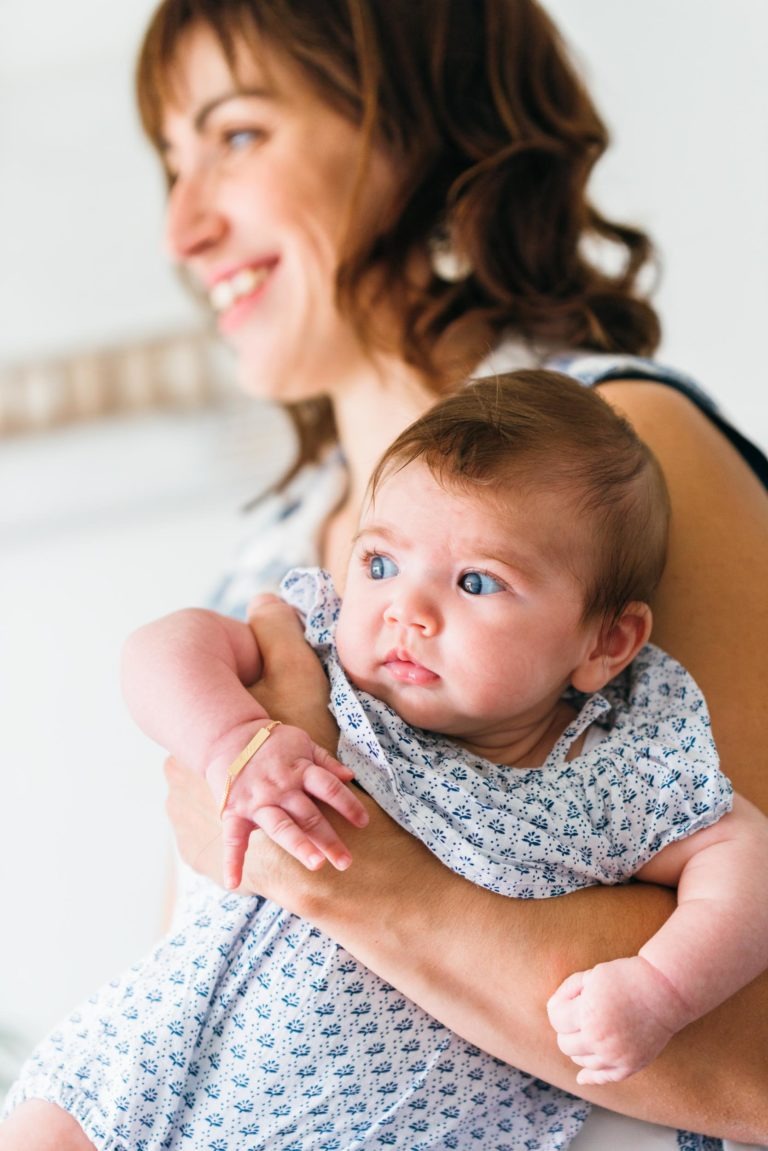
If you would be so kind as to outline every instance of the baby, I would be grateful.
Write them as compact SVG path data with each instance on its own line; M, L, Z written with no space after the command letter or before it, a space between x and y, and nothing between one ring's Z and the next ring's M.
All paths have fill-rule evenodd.
M367 815L349 785L353 778L446 863L491 889L522 897L554 896L587 884L639 880L678 886L678 910L637 954L573 975L553 994L548 1009L561 1049L580 1067L579 1083L619 1081L651 1062L675 1032L734 993L768 964L768 910L759 887L768 857L768 821L732 791L718 768L704 699L685 669L647 642L653 622L649 603L664 566L669 510L659 465L629 427L597 394L551 372L521 372L471 385L438 405L404 432L386 453L372 478L340 603L326 572L292 572L282 586L329 674L332 709L341 731L338 761L297 728L270 719L245 687L261 676L257 612L254 627L202 610L180 611L138 630L125 645L124 686L129 707L142 728L178 759L205 773L222 812L227 886L238 885L250 830L256 825L308 867L349 865L351 857L316 801L327 804L358 827Z

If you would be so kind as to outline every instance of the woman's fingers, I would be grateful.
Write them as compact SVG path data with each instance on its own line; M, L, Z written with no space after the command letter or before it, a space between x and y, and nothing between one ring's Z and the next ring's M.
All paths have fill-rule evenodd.
M180 764L172 758L167 758L164 767L168 790L166 809L172 824L180 855L189 866L218 883L222 883L221 848L221 826L213 797L207 784L200 774Z

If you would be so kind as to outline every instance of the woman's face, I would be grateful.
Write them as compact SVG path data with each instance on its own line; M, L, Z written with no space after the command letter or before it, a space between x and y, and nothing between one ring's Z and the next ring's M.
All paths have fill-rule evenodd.
M335 307L335 277L357 175L362 141L359 129L324 103L295 70L274 53L257 60L243 50L234 77L218 44L207 28L192 28L179 49L180 82L176 101L163 117L167 165L172 181L167 212L167 242L171 255L201 285L217 315L218 329L237 354L241 386L255 394L287 402L322 393L334 394L371 365L350 324ZM395 177L385 157L373 153L368 166L362 210L357 216L364 228L373 228Z

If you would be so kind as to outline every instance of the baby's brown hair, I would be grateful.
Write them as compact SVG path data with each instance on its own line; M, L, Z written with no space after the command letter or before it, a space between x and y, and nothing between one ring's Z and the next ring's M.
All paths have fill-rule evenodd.
M649 603L665 568L670 507L664 476L656 459L625 419L595 391L556 371L522 370L474 382L440 402L402 432L379 461L369 486L372 500L385 478L414 461L424 462L442 486L470 492L486 487L502 506L510 492L550 491L563 494L563 513L583 528L585 548L574 568L585 589L583 620L601 618L610 626L632 601Z

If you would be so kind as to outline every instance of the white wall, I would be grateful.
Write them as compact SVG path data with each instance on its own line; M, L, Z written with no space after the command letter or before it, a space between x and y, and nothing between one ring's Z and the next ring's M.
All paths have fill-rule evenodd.
M142 138L133 104L133 59L153 0L73 0L30 4L23 0L1 0L0 13L0 363L98 345L138 335L160 333L188 324L194 313L161 254L162 182L156 161Z
M269 431L253 412L251 457L242 449L242 417L192 415L108 424L0 445L0 709L4 756L0 848L4 916L0 968L0 1028L9 1021L33 1038L89 988L148 946L160 923L168 848L157 751L134 731L119 700L116 671L120 642L134 624L177 605L203 600L237 534L235 505L264 478L253 470L259 458L269 464ZM699 376L740 423L768 445L763 332L768 292L768 83L760 48L768 38L768 3L751 0L547 0L581 55L617 141L599 176L597 191L603 207L649 228L657 237L667 265L659 297L666 328L665 355ZM131 60L151 0L0 1L0 363L168 330L190 322L193 314L159 253L163 193L154 162L140 138L131 105ZM241 449L231 452L235 428Z
M768 38L768 4L761 0L548 0L544 3L583 63L592 91L612 131L614 146L597 170L595 188L600 206L618 218L642 225L655 237L662 257L663 275L656 299L664 326L663 357L697 376L730 415L764 447L768 446L768 372L763 353L763 334L768 298L768 76L764 51Z

